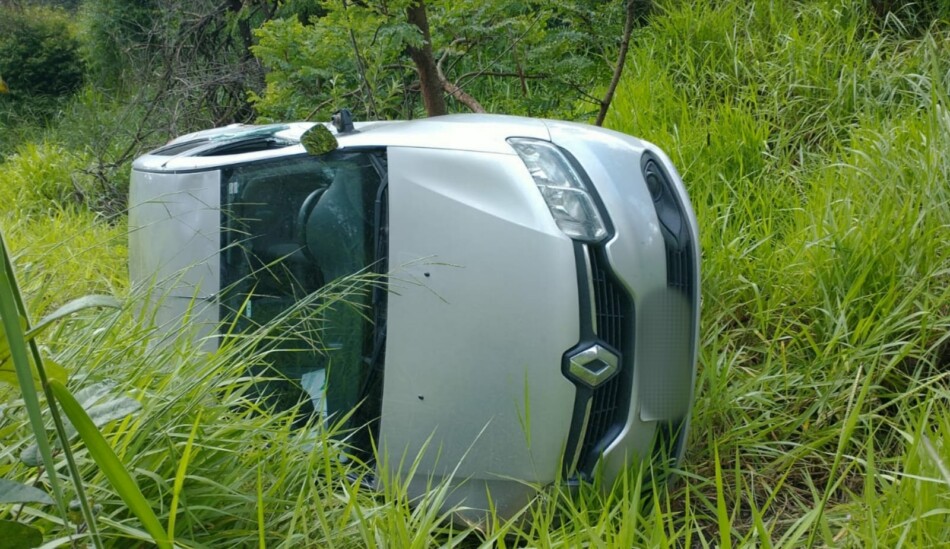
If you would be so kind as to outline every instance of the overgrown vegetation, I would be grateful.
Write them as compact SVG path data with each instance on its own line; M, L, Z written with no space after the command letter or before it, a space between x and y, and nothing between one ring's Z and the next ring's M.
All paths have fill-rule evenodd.
M595 111L600 106L593 83L609 78L624 22L624 1L543 1L495 2L430 0L426 2L437 82L444 89L450 110L477 110L480 106L491 112L540 116L573 117ZM423 115L419 76L406 51L422 45L422 37L404 12L409 0L394 2L325 2L326 12L319 17L288 17L269 21L256 32L260 40L252 49L268 71L265 93L250 95L257 111L264 119L325 119L342 104L350 105L362 118L413 118ZM650 2L634 1L635 12L645 18Z
M895 17L876 23L856 4L749 7L737 3L716 8L686 5L655 20L649 35L641 36L613 115L613 125L653 141L670 151L686 180L703 229L704 307L702 356L694 439L686 468L702 477L731 483L731 495L710 483L702 495L710 501L725 499L730 534L774 541L813 538L830 545L932 545L947 535L945 517L931 505L948 496L948 478L940 473L950 453L944 432L947 421L948 314L950 301L950 114L946 109L950 72L946 26L914 38ZM914 485L930 500L907 499ZM887 521L877 516L889 508Z
M950 538L950 94L950 14L941 8L854 0L694 3L667 0L634 32L626 70L605 125L654 141L669 153L685 180L700 222L703 254L702 344L690 440L678 481L654 487L645 471L630 471L607 496L591 488L574 495L549 493L524 513L532 519L451 532L438 519L439 492L412 506L398 482L385 483L381 495L358 489L363 465L337 459L344 450L323 430L310 439L290 428L293 417L245 407L249 380L236 365L254 364L255 355L227 349L209 355L185 340L154 347L155 327L134 308L73 318L42 337L47 354L69 370L71 389L109 380L113 393L135 396L142 410L102 426L107 439L139 485L169 537L182 546L354 547L453 546L629 547L636 546L939 546ZM22 142L4 144L0 175L1 223L32 312L39 314L87 292L125 294L123 221L99 197L120 195L128 161L142 147L165 140L173 112L105 98L90 86L73 99L61 126L16 128ZM301 61L273 70L258 107L263 114L301 117L349 103L345 85L308 94L306 70L298 64L319 54L297 52ZM498 76L465 88L489 109L575 117L594 112L581 101L549 96L557 82L529 82L527 96L518 77ZM105 544L120 547L149 537L83 446L76 446L76 458ZM0 477L48 487L48 471L21 464L20 452L35 440L22 402L12 390L0 389ZM43 529L46 541L85 543L88 531L40 504L0 505L0 519L13 519ZM323 44L313 25L272 22L259 36L262 49L283 38L302 48ZM447 64L460 54L446 30L464 26L464 3L451 21L431 2L437 54ZM396 89L389 113L400 112L414 78L405 66L388 73L381 62L372 85ZM493 31L518 32L527 19L494 20L488 5L468 19L485 27L458 31L470 43ZM518 71L516 66L493 65L490 48L453 64L455 76L478 70ZM598 86L605 87L610 76L610 57L589 73ZM298 2L300 11L316 18L339 6Z
M10 93L5 102L14 102L13 109L4 105L0 110L0 122L7 122L6 118L18 110L25 110L42 120L55 105L55 100L76 91L82 84L84 69L75 28L63 11L41 8L31 8L23 10L7 10L0 22L0 74L5 74Z

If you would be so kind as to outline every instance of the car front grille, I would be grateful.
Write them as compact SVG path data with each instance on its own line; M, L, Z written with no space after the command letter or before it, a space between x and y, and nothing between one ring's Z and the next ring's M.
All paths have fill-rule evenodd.
M688 210L671 178L656 155L647 150L641 157L641 168L651 196L665 250L667 291L653 291L637 304L650 320L650 325L635 326L636 310L633 297L612 270L603 245L584 245L574 243L580 296L581 330L578 346L566 352L562 369L577 387L572 423L566 447L565 468L568 478L582 478L591 476L603 453L621 433L631 411L633 383L635 339L639 329L646 345L663 345L661 340L673 334L678 338L688 335L681 344L673 345L663 359L672 370L661 376L649 376L641 381L638 408L650 411L658 418L670 418L660 422L657 427L661 432L657 444L678 456L682 449L682 427L685 423L683 399L668 396L669 378L675 386L688 382L692 373L690 337L698 305L697 263L695 253L695 232L691 229ZM570 375L570 359L580 350L595 345L608 349L617 357L618 373L593 385Z
M632 387L633 327L634 318L631 299L610 272L603 249L591 249L589 253L590 260L594 315L596 322L595 332L598 339L620 353L621 361L619 373L593 390L591 408L586 430L582 439L580 470L586 473L591 473L600 453L618 435L626 420Z
M618 350L622 350L625 318L624 301L626 301L626 293L611 279L602 250L592 250L590 254L591 271L593 290L593 300L596 322L596 333L599 339Z

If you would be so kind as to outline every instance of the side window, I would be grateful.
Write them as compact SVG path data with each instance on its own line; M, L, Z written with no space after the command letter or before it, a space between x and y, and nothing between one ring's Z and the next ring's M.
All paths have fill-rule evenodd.
M333 154L322 157L294 157L236 168L223 179L223 229L222 280L221 317L233 321L240 332L258 327L277 318L305 297L340 278L369 269L375 260L375 218L376 198L382 178L370 153ZM292 406L304 399L307 411L323 414L345 414L359 402L371 334L369 288L348 293L345 302L315 302L312 316L288 323L287 332L265 343L269 346L267 374L275 378L260 389L278 406Z
M290 163L276 163L240 168L232 173L225 186L227 193L224 225L226 229L225 262L228 269L222 282L247 287L246 295L252 285L257 296L293 299L317 289L321 283L319 271L306 256L302 241L305 219L300 219L302 211L313 204L328 187L333 176L322 165L298 161Z

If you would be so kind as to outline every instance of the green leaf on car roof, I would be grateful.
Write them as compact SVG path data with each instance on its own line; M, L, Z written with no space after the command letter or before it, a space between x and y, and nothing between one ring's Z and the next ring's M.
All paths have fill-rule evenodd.
M339 145L336 138L327 127L321 124L316 124L304 133L301 137L301 142L308 154L315 155L322 155L337 149Z

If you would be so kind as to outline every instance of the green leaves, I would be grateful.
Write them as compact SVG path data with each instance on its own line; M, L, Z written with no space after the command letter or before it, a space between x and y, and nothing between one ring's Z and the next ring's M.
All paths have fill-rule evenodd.
M305 132L301 138L301 142L308 154L315 155L322 155L337 149L338 143L334 135L322 124L318 123Z
M10 520L0 520L0 538L4 547L10 549L25 549L37 547L42 544L43 539L42 532L33 526ZM53 499L45 492L35 487L5 479L0 479L0 504L21 504L32 503L50 505L54 503Z
M47 493L35 487L5 479L0 479L0 504L21 503L26 503L53 504L54 502Z
M2 235L0 235L0 300L0 317L2 317L3 339L11 357L16 377L41 456L48 471L56 471L39 401L33 380L34 370L31 366L24 329L27 325L23 303L18 291L12 267ZM61 513L65 515L66 507L61 486L57 474L50 474L49 479L52 490ZM32 349L34 358L38 362L35 366L35 373L41 380L45 375L35 343Z
M23 315L19 314L20 331L23 332L24 342L28 343L32 341L55 322L81 310L96 307L109 307L118 308L122 305L114 297L101 295L90 295L73 300L42 319L38 324L31 329L27 330L27 322ZM0 333L0 381L19 388L19 384L11 356L10 346L6 330ZM61 366L48 358L43 361L47 378L64 381L68 378L68 372ZM34 382L39 383L41 380L34 365L31 371Z
M411 67L401 64L401 57L405 44L405 32L399 33L392 27L406 24L385 14L372 5L334 3L327 5L327 13L309 25L305 25L295 18L270 20L254 32L259 42L250 49L267 69L265 92L261 95L251 94L251 101L263 120L329 120L332 113L348 105L358 119L392 118L405 100L404 89L415 77ZM366 84L361 79L361 72L366 75Z
M109 382L102 382L85 387L76 392L74 396L83 408L95 426L101 428L110 422L128 417L141 409L141 403L133 398L123 395L112 395L116 384ZM35 467L40 465L37 444L31 444L20 453L20 461L27 466ZM71 422L66 422L64 426L65 442L70 441L77 435L77 431Z
M4 242L0 234L0 313L3 328L1 341L13 374L22 396L36 440L36 445L43 462L61 514L65 520L70 517L58 479L57 464L53 459L34 379L38 380L47 398L47 404L63 448L81 511L93 545L102 547L94 516L84 491L83 478L72 455L69 443L72 433L64 424L53 399L59 401L72 424L72 428L82 437L94 459L123 499L140 519L160 548L171 547L157 519L135 483L99 432L95 422L64 385L65 370L57 366L48 372L34 338L56 321L88 307L119 306L114 299L103 296L89 296L72 301L45 318L34 328L30 329L27 314L17 286L11 262ZM90 409L101 423L124 416L138 408L138 403L126 398L119 398L96 404L108 389L101 386L94 386L84 390L83 401L93 404ZM32 548L42 542L42 535L31 527L15 523L4 522L1 527L8 531L9 542ZM30 491L21 486L6 485L11 499L42 498L44 494Z
M109 422L125 418L141 409L141 403L133 398L123 395L114 395L115 384L110 382L102 382L81 389L75 393L74 397L80 404L93 424L99 429ZM77 432L74 425L70 423L66 427L67 437L72 438Z
M15 371L12 362L10 361L11 353L9 341L6 335L6 330L0 331L0 381L19 387L17 380ZM19 320L19 327L22 332L26 330L26 320L21 315L17 315Z
M608 83L622 27L624 10L622 1L489 2L469 0L431 0L425 4L434 54L445 77L494 112L540 116L574 117L587 100L596 103L597 88ZM259 41L251 50L268 70L266 92L250 95L260 116L270 120L302 118L326 120L332 112L349 105L360 119L412 118L422 110L417 91L419 78L407 54L407 48L421 46L423 39L418 27L407 22L406 9L410 1L386 2L371 1L354 3L326 2L326 12L306 25L294 18L270 20L255 31ZM450 106L450 110L468 110L462 105Z
M121 304L118 300L111 296L101 295L88 295L73 300L59 308L39 321L27 334L27 338L33 338L48 327L55 321L61 319L81 310L96 307L103 307L120 308Z
M23 523L7 520L0 520L0 537L3 541L3 546L7 549L31 549L37 547L42 544L43 540L42 532L36 528Z

